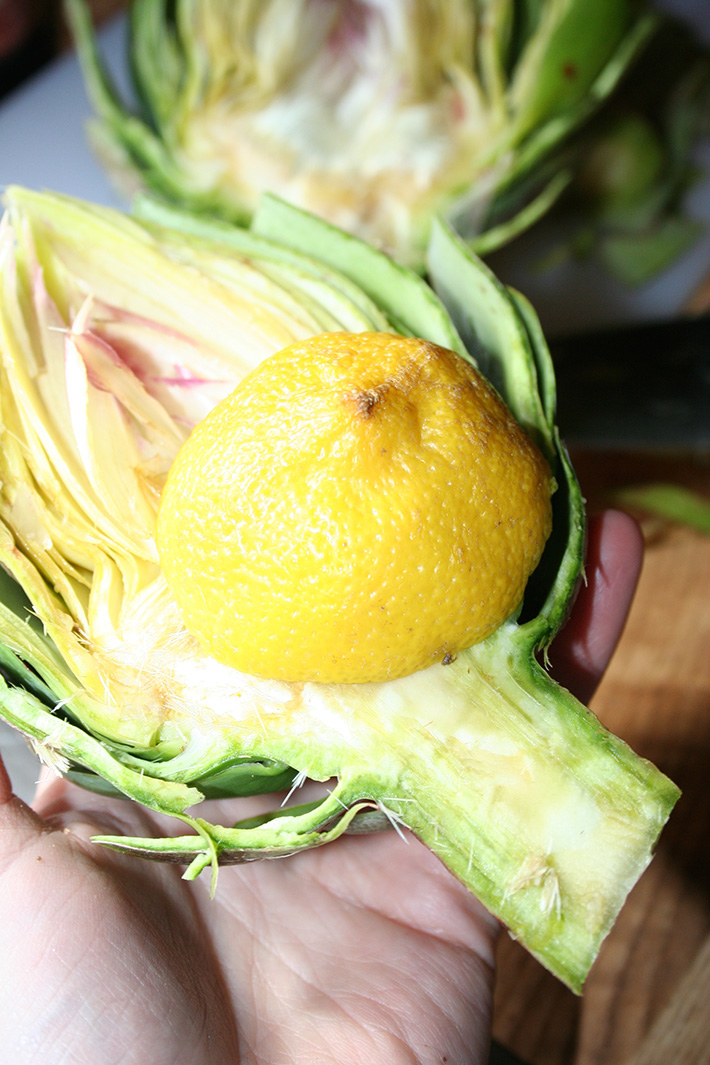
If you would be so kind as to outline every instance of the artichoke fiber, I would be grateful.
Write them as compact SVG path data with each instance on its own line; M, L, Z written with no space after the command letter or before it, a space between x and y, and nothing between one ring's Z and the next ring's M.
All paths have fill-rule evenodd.
M290 854L331 841L347 830L407 825L556 975L578 990L626 895L644 868L678 793L673 783L605 730L591 713L550 679L538 660L563 622L582 567L584 516L579 488L555 427L555 385L549 355L533 311L523 298L502 286L448 227L433 225L426 266L437 290L369 246L286 203L267 196L247 231L142 200L136 219L60 196L9 189L0 250L1 580L0 628L1 712L57 770L86 787L125 796L185 821L176 837L160 839L101 838L102 844L147 857L185 863L188 879L217 864ZM293 683L257 678L210 659L187 633L159 565L155 535L162 485L188 432L262 359L289 344L327 331L386 332L422 337L476 363L547 458L557 483L550 538L520 606L493 634L453 658L396 680L361 684ZM291 790L295 794L267 815L226 826L212 825L193 810L203 798ZM335 780L320 800L295 802L300 783Z
M266 189L363 237L407 265L422 268L432 216L441 214L482 253L503 244L546 211L568 183L572 174L559 151L605 101L656 28L658 21L633 0L344 0L134 0L131 19L131 69L139 107L121 101L98 52L84 0L69 0L68 6L89 92L97 113L92 136L107 165L132 189L137 184L189 209L246 223Z

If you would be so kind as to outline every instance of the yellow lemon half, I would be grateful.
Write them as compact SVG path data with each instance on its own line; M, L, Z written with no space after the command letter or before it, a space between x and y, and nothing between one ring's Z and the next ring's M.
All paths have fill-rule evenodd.
M388 680L445 660L490 634L516 609L550 532L553 482L546 461L484 378L457 354L425 341L383 333L327 333L292 345L265 360L197 426L176 457L163 493L158 520L160 562L188 629L209 655L241 671L274 679L350 683Z

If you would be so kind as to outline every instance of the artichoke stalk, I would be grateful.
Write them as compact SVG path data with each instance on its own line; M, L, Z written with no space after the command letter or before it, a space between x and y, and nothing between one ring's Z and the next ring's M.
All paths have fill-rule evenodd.
M443 222L433 225L427 267L435 289L367 244L282 201L266 196L249 231L198 218L144 198L134 218L63 197L9 189L1 236L0 315L2 459L0 651L2 716L29 738L46 761L88 789L123 795L186 822L176 837L161 839L99 838L102 844L152 859L183 862L191 879L209 866L288 854L331 842L344 832L391 826L411 828L544 964L577 991L628 892L644 868L679 792L659 771L606 731L589 711L550 679L539 660L563 623L583 565L584 513L579 487L555 427L555 384L549 354L533 310L520 295L503 287ZM391 682L360 684L292 684L255 678L210 659L187 634L158 564L155 523L162 483L188 431L263 357L293 341L332 329L390 331L424 337L478 364L549 459L557 482L551 537L518 611L487 639L443 663ZM203 798L284 791L293 793L270 813L225 826L209 824L195 809ZM294 797L305 780L334 781L319 800L298 803Z
M99 54L84 0L67 0L88 91L97 114L91 137L108 166L129 189L140 185L185 208L245 223L266 189L367 239L407 265L423 268L432 216L442 214L482 252L501 246L547 211L570 181L574 167L561 151L605 101L659 25L659 19L633 0L463 0L334 0L328 4L309 0L134 0L131 17L131 70L139 108L121 100Z

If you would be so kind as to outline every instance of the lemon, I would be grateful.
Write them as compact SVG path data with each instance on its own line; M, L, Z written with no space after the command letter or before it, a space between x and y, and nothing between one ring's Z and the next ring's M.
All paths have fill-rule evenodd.
M516 609L550 532L553 481L546 461L484 378L457 354L423 340L384 333L327 333L293 344L265 360L194 429L172 465L161 500L156 532L161 564L186 626L210 656L243 672L282 680L354 683L392 679L453 658L458 651L489 636Z

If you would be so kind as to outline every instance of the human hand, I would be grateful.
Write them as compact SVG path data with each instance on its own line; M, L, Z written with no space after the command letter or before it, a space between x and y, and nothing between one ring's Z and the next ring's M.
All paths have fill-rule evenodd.
M342 838L335 844L287 859L223 868L213 901L205 883L185 884L176 866L143 862L89 843L94 834L161 835L165 821L134 804L97 797L57 778L43 780L31 809L14 796L0 761L0 1048L13 1065L272 1065L355 1063L483 1065L487 1055L497 923L421 843L392 833ZM587 576L570 621L553 645L551 658L558 678L586 701L605 668L621 632L640 568L641 542L637 526L625 515L609 512L590 523ZM214 803L216 821L234 821L233 802Z

